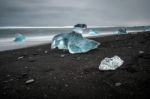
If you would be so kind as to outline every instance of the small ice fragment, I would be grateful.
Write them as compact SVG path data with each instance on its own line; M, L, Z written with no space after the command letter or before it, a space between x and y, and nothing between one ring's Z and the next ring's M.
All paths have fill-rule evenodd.
M144 29L145 32L149 32L150 30L150 26L145 26Z
M127 29L123 27L123 28L118 29L118 33L121 34L127 33L126 30Z
M52 41L51 48L52 49L56 48L60 49L69 50L69 52L73 54L78 53L84 53L96 48L100 45L100 43L93 40L87 39L88 38L83 38L82 35L73 31L74 32L69 33L65 33L59 34L55 36L54 37Z
M32 83L36 80L32 79L27 80L25 83L28 84Z
M84 31L85 30L87 29L87 25L85 24L77 24L73 26L75 27L74 28L73 31L79 33L81 33L81 35Z
M97 33L97 32L93 30L89 30L88 34L89 33L91 35L96 35Z
M126 34L127 32L125 27L121 27L123 28L119 28L116 32L118 34Z
M82 34L88 34L93 35L97 34L96 31L92 30L93 29L88 29L86 24L76 24L73 29L74 32Z
M150 30L150 28L146 29L145 28L145 32L149 32Z
M121 66L122 65L124 61L119 57L117 56L115 56L111 58L107 58L107 57L101 61L100 65L99 66L99 70L114 70Z
M81 28L85 28L86 30L87 26L86 24L77 24L73 26L75 27L74 28L80 27Z
M17 35L16 33L15 40L13 41L18 42L23 42L25 40L25 36L19 33Z

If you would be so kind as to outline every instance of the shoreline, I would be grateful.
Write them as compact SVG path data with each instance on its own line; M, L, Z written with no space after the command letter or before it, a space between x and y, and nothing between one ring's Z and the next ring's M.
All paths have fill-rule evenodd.
M48 36L44 36L30 37L30 36L25 39L25 41L21 42L14 42L14 37L8 38L6 38L0 39L0 52L10 51L13 50L27 48L37 46L44 45L49 43L50 44L52 39L54 35L46 35ZM111 32L107 32L105 33L100 33L93 35L87 34L83 34L83 37L89 38L93 39L107 37L107 36L111 36L124 35L122 36L126 35L135 34L133 33L137 34L142 33L144 32L131 32L124 34L120 34ZM150 32L146 32L144 33L148 33Z

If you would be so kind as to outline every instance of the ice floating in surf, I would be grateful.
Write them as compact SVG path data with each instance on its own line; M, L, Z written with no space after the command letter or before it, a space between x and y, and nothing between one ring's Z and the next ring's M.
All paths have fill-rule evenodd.
M13 41L18 42L23 42L25 40L25 36L20 33L18 33L17 35L16 33L15 40Z
M124 61L118 56L115 56L111 58L106 57L106 58L102 60L99 66L99 70L114 70L121 66L122 65Z
M125 27L121 27L123 28L120 28L114 33L119 34L126 34L127 32Z
M150 27L145 27L144 31L147 32L149 32L150 31Z
M52 40L51 49L55 49L56 48L60 49L69 50L70 53L72 54L81 53L85 53L93 49L96 49L100 44L100 43L93 40L87 39L88 38L83 38L82 34L77 33L73 31L74 32L68 33L62 33L55 36L54 37Z
M76 24L73 29L73 31L81 34L85 34L96 35L97 34L96 31L92 30L93 29L88 29L86 24Z
M97 32L91 29L90 29L88 33L88 34L92 35L96 35L97 33Z
M86 29L87 27L87 25L85 24L78 24L74 25L74 28L81 28Z
M119 34L124 34L125 33L126 34L127 33L126 28L119 28L118 31Z
M81 33L81 35L84 31L85 30L87 29L87 25L85 24L78 24L74 25L74 27L73 31L74 31L78 33Z
M150 27L149 29L144 30L147 32L149 32L150 31Z

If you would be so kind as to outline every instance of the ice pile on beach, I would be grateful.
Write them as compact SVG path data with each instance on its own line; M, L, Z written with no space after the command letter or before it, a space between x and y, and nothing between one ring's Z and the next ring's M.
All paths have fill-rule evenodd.
M25 36L22 34L19 33L15 35L15 37L14 41L17 42L23 42L25 40Z
M93 40L87 39L88 38L83 38L82 34L78 33L77 33L73 31L74 32L68 33L62 33L55 36L54 37L52 40L52 42L51 49L55 49L56 48L66 50L70 50L68 51L72 54L79 53L84 53L96 48L100 45L100 43Z
M81 34L88 34L93 35L97 34L97 32L91 29L88 29L86 24L77 24L75 25L74 26L73 31Z
M121 66L122 65L124 61L118 56L115 56L111 58L106 57L106 58L102 60L99 66L99 70L114 70Z
M125 27L121 27L123 28L120 28L114 33L119 34L126 34L127 32Z

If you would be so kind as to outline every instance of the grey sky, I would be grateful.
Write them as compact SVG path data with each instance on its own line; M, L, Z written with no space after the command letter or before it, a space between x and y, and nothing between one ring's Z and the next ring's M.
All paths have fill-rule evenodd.
M110 26L131 25L150 25L150 15L149 10L150 8L149 3L150 5L150 0L0 0L0 26L58 26L69 25L73 25L77 23L85 23L89 25Z

